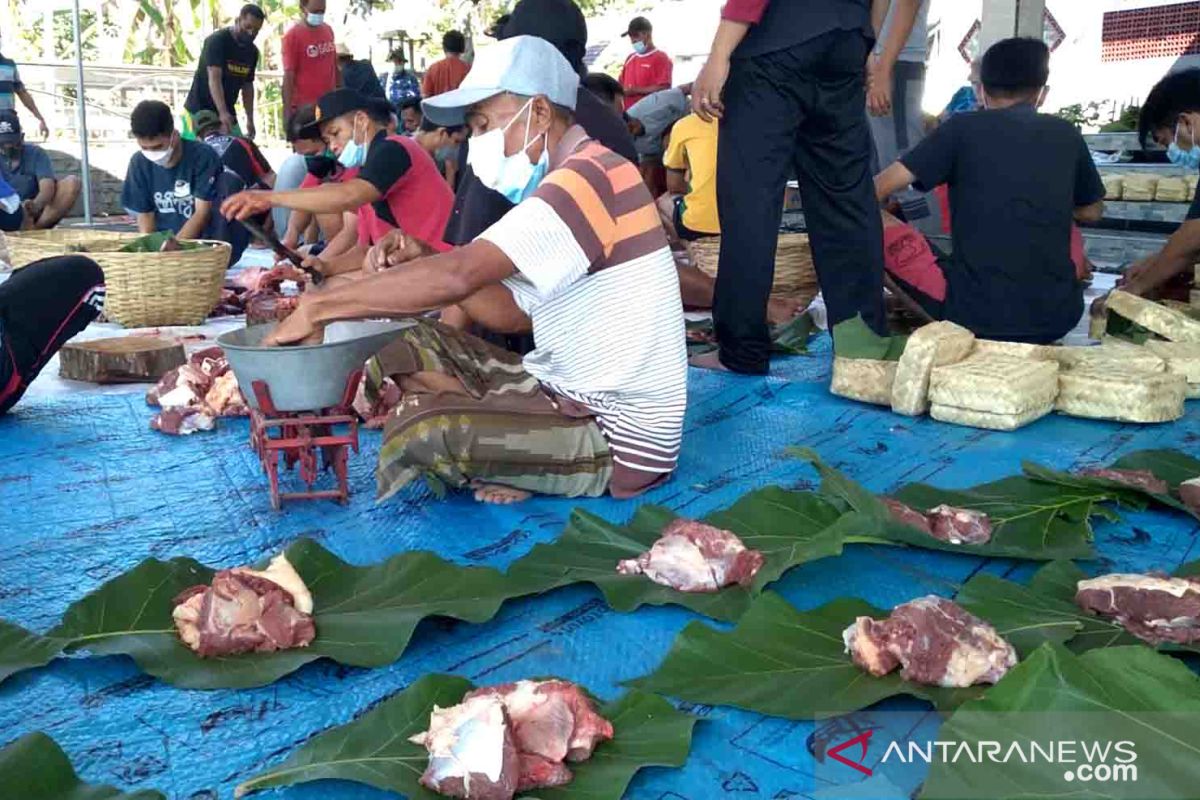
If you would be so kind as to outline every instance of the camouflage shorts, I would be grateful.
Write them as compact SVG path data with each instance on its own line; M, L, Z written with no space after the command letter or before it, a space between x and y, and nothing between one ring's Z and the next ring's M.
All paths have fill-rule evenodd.
M474 481L504 485L537 493L573 497L603 495L612 476L612 459L605 439L593 418L564 415L536 379L524 370L520 357L469 335L431 321L421 321L367 363L365 395L371 399L383 390L386 380L421 372L435 372L459 378L467 394L406 393L387 419L377 469L378 499L386 499L419 477L434 486L465 487Z

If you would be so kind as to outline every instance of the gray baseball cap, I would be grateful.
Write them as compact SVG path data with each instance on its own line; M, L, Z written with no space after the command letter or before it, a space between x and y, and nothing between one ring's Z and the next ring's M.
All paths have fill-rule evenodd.
M560 52L546 40L532 36L517 36L500 41L477 51L471 70L457 89L422 100L423 115L435 124L442 126L461 125L470 106L502 93L509 93L527 96L545 95L553 104L574 110L579 86L579 75Z

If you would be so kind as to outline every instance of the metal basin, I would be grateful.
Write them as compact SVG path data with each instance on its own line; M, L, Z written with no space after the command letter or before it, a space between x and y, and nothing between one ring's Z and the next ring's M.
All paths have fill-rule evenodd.
M283 412L316 411L337 405L343 400L348 379L355 370L361 369L365 361L395 339L399 332L415 325L415 321L375 321L334 322L326 328L325 343L317 345L279 347L263 347L261 341L275 324L257 325L223 334L216 341L224 350L244 396L252 408L259 408L252 384L260 379L268 385L276 410Z

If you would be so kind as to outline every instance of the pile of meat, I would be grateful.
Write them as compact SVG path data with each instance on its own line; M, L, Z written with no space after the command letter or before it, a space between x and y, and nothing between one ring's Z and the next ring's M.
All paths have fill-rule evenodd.
M467 694L459 705L448 708L434 707L428 730L409 739L429 751L429 763L419 783L441 795L468 800L510 800L519 792L565 785L574 777L566 762L578 763L590 758L597 743L613 738L613 725L596 712L589 698L574 684L564 681L523 681L478 689Z
M893 519L903 524L913 527L938 540L957 545L963 544L972 545L984 544L990 541L993 531L989 517L981 512L944 505L940 505L923 514L904 504L890 498L881 498L889 510Z
M313 602L310 592L284 554L273 558L265 571L237 568L219 571L214 577L211 586L199 585L185 590L174 599L173 619L181 640L202 657L216 657L252 652L267 652L308 646L316 635L312 616Z
M289 267L277 267L272 269L254 268L245 268L222 289L221 299L209 316L217 317L247 314L247 325L277 321L287 317L295 308L299 300L297 295L285 293L283 286L284 281L295 281L303 286L303 278L300 273Z
M1161 573L1143 574L1110 574L1078 582L1075 600L1082 609L1114 620L1132 634L1154 646L1165 643L1188 644L1200 642L1200 579L1170 577Z
M199 430L212 430L218 417L246 416L249 412L235 377L221 348L211 347L195 353L184 366L170 370L146 395L146 403L163 409L150 420L151 429L174 435L187 435Z
M1166 481L1159 478L1147 470L1130 470L1093 468L1083 470L1077 474L1081 476L1106 480L1148 492L1152 494L1165 495L1169 494L1169 487Z
M684 592L715 592L732 585L750 586L764 562L763 553L747 548L735 534L694 520L676 519L668 525L650 550L633 559L618 562L617 572L624 575L642 574L654 582Z
M901 666L901 677L908 681L935 686L957 688L996 683L1017 663L1016 651L991 625L971 614L950 600L931 595L897 606L886 620L880 621L861 616L843 632L843 641L855 664L872 675L880 678Z

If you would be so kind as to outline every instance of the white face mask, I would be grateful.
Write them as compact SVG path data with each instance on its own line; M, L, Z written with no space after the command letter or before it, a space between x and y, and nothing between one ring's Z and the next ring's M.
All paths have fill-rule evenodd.
M503 129L496 129L470 139L468 147L468 164L482 184L503 195L516 205L534 191L548 172L548 146L543 146L543 153L536 164L532 163L527 154L529 147L536 143L539 137L529 138L532 110L532 98ZM505 134L527 108L526 127L523 149L510 156L505 153ZM547 134L541 134L541 138L545 139Z
M152 163L158 166L165 166L172 156L174 152L174 143L165 150L153 150L141 149L142 155Z

